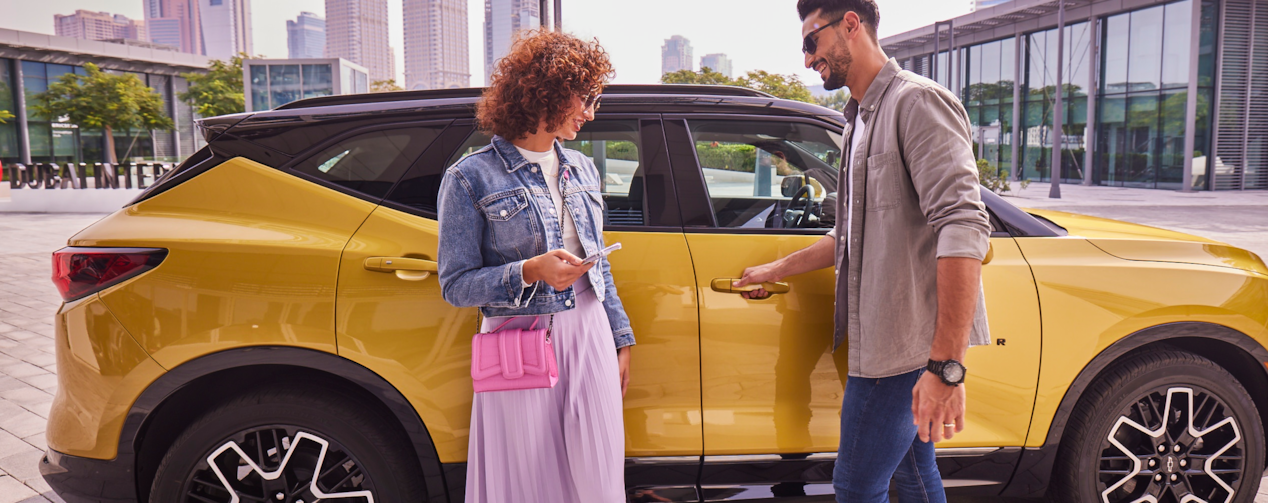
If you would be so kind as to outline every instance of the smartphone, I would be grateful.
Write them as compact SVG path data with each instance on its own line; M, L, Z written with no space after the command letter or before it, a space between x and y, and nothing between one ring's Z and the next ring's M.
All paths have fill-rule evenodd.
M615 243L585 258L581 265L584 265L596 262L601 258L606 256L622 247L621 243Z

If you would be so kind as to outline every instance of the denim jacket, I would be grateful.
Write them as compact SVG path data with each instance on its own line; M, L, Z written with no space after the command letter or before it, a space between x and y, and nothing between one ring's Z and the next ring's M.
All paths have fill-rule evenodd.
M573 286L558 292L541 280L525 288L521 277L525 260L564 246L561 219L550 211L554 206L541 167L526 160L511 142L494 135L491 144L457 162L446 171L439 190L439 233L438 272L443 298L456 308L478 306L486 317L533 316L560 312L575 308L576 296ZM570 212L586 255L592 254L604 248L602 229L604 211L598 171L590 159L555 142L554 147L560 162L559 183L565 209ZM630 323L615 289L608 260L604 258L579 281L588 280L607 313L617 348L635 344Z

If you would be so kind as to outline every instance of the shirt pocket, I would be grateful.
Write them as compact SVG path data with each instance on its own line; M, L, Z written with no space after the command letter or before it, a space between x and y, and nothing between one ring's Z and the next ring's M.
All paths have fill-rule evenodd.
M898 206L901 202L900 177L903 171L898 152L888 152L872 156L867 158L867 178L866 211L880 211Z
M486 196L481 203L486 219L492 222L509 222L529 205L526 189L518 188Z

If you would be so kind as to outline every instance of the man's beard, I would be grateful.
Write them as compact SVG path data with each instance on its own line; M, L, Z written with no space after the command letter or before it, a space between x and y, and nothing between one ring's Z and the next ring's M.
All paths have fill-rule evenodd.
M824 89L829 91L839 89L845 87L849 70L852 65L852 56L848 49L844 47L840 47L840 49L828 55L823 59L829 70L829 76L824 82Z

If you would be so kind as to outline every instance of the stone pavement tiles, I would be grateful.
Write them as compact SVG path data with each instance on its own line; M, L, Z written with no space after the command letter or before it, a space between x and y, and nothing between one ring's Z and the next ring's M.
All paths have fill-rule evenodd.
M48 486L39 474L38 465L45 449L44 432L53 396L57 389L52 320L62 300L51 282L51 252L65 246L68 237L104 215L0 214L0 256L4 257L4 270L0 277L0 503L62 501Z
M4 270L0 277L0 503L61 502L39 475L38 463L45 448L44 431L52 398L57 388L54 363L53 318L60 305L60 297L51 283L51 252L63 247L70 236L104 216L77 214L0 214L0 256L4 257ZM1071 194L1060 206L1077 210L1085 201ZM1255 503L1268 503L1268 479L1257 497ZM1047 193L1047 187L1035 184L1025 191L1026 195ZM1013 203L1022 206L1038 207L1045 203L1009 198ZM1104 217L1120 218L1126 211L1111 208ZM997 500L973 498L965 501L1002 503ZM1158 218L1144 213L1139 219L1153 221ZM1067 195L1079 189L1064 188ZM1178 225L1187 225L1191 220L1181 220ZM1102 199L1093 194L1091 201ZM1244 234L1233 229L1235 235Z

